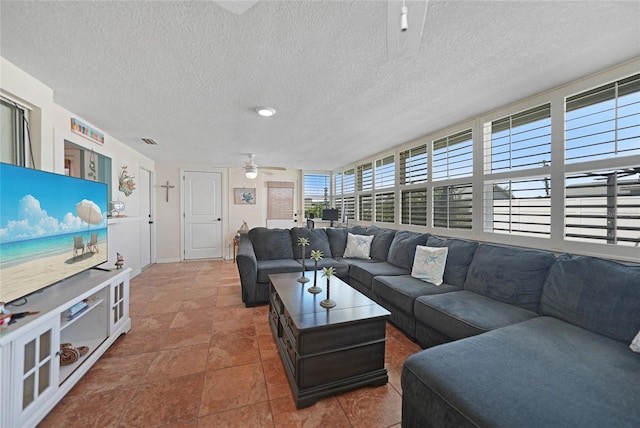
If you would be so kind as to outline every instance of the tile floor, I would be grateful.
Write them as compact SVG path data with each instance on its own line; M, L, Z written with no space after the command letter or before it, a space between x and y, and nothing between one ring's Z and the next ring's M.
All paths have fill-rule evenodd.
M268 306L245 308L241 301L240 286L236 265L228 261L199 261L154 265L131 281L130 298L131 332L120 337L98 362L40 424L41 428L70 426L91 427L273 427L399 427L401 419L401 398L400 375L404 359L421 349L390 324L387 329L386 363L390 383L380 387L367 387L323 399L308 408L296 410L287 379L268 325Z

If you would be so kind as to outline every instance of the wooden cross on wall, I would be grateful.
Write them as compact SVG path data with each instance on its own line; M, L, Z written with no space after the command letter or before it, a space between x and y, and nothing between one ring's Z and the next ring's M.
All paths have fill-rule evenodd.
M163 185L159 186L166 189L166 202L169 202L169 189L171 189L175 187L174 185L170 185L170 183L168 180L165 185Z

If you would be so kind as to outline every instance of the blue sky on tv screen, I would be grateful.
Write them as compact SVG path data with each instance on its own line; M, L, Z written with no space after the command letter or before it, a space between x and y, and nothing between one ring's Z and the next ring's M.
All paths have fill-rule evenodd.
M0 164L0 242L5 243L70 233L107 228L107 193L105 184L65 176L6 164ZM82 220L77 214L76 205L84 199L94 202L99 207L103 220L97 225L90 225Z

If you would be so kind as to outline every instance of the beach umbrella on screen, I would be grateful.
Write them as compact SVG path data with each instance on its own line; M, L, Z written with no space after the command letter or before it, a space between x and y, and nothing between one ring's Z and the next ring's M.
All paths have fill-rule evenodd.
M92 201L84 199L76 205L76 212L79 218L90 225L94 225L102 223L102 214L100 209L97 204Z

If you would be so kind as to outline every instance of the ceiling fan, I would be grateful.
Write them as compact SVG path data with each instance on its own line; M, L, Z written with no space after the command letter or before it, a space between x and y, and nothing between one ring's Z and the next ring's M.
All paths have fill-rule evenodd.
M426 16L428 0L407 1L389 0L387 4L387 59L390 61L416 53L420 47Z
M258 167L254 160L255 154L248 154L249 158L249 162L244 163L244 167L246 177L250 179L254 179L257 177L259 168L261 171L268 170L277 170L284 171L287 169L283 167L267 166L269 167ZM264 171L267 174L272 174L272 173Z
M428 0L387 0L387 57L389 61L411 55L417 52L420 46L426 17L427 7ZM259 1L255 0L231 1L218 0L214 2L221 7L237 15L241 15L254 6Z

